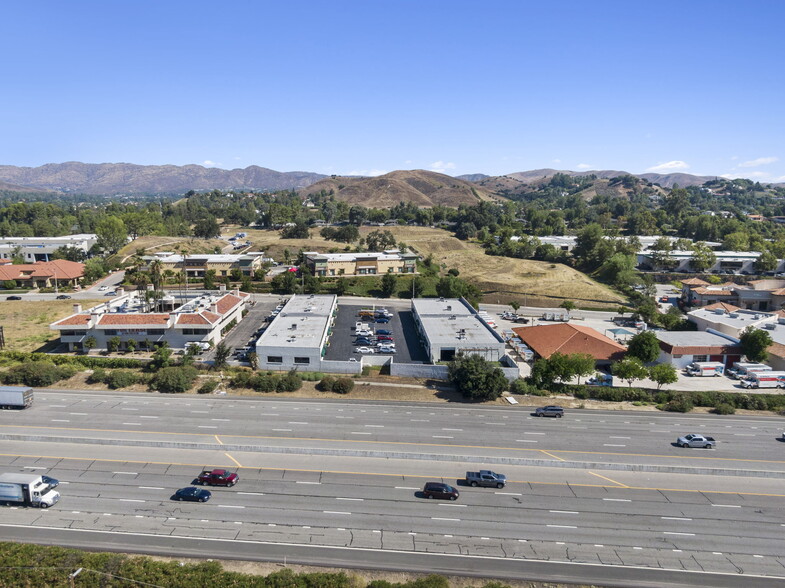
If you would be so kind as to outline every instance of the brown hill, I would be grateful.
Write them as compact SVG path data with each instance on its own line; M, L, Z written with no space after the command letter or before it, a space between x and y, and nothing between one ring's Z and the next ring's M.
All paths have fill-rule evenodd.
M26 186L17 185L2 181L0 181L0 191L5 191L21 193L42 193L51 192L50 190L33 188Z
M234 189L267 190L301 189L326 176L308 172L280 172L256 166L240 169L226 170L195 165L178 166L170 165L155 165L147 166L123 163L88 164L77 162L68 162L60 164L48 164L37 167L0 166L0 181L42 190L90 194L180 194L191 190Z
M610 179L621 176L630 175L655 183L667 188L671 188L677 184L681 187L696 185L701 185L708 181L717 179L717 176L699 176L683 173L663 174L651 173L637 174L616 170L593 170L581 171L559 170L548 168L513 173L498 177L518 180L525 183L533 183L549 178L558 173L574 177L593 175L600 179ZM497 177L486 177L478 182L481 186L486 186L494 181Z
M403 202L411 202L420 207L428 207L438 205L456 207L462 204L473 205L483 200L495 200L494 196L486 189L447 175L423 170L411 170L409 171L395 171L378 177L366 178L339 176L331 176L313 184L302 192L307 195L333 191L336 199L367 207L388 208Z

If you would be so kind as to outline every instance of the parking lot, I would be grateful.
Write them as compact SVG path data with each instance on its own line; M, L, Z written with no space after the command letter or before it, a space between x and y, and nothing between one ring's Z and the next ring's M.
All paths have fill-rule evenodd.
M386 353L373 355L388 355L393 357L396 363L421 363L426 361L427 357L418 336L411 309L400 310L391 306L386 307L392 314L388 323L374 323L372 318L360 318L359 311L370 306L343 304L338 306L338 312L325 359L331 360L344 361L350 358L359 359L363 355L355 352L355 323L360 322L370 325L370 330L375 332L381 329L392 331L396 350L394 354ZM359 345L363 347L375 347L375 345Z

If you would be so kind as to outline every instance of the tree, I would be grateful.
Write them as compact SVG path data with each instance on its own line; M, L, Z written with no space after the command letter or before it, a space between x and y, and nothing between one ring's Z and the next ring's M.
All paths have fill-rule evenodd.
M294 293L297 287L297 277L295 272L287 271L273 277L271 284L273 290L280 293L290 294Z
M672 365L667 363L662 363L649 367L649 378L657 384L658 391L662 386L662 385L674 383L678 381L678 376L676 368Z
M99 279L108 273L103 260L99 258L93 258L85 261L84 274L84 280L89 283L91 283Z
M613 364L611 370L613 375L628 382L630 388L633 381L646 378L649 374L648 371L639 359L633 357L631 358L626 358Z
M381 279L380 285L380 289L383 296L389 298L395 291L397 284L397 280L395 276L391 273L386 273Z
M518 309L522 306L516 301L512 301L514 302L510 302L509 305L513 310L513 312L517 313Z
M574 376L578 378L578 384L580 384L580 378L592 375L595 371L596 367L596 360L591 354L585 353L568 354L568 362L570 366L570 370Z
M252 351L247 354L247 360L252 370L257 370L258 368L259 361L257 353Z
M475 237L477 232L477 227L474 223L470 222L462 222L457 228L455 234L456 237L461 240L467 240L471 239Z
M576 307L575 303L574 302L569 300L565 300L560 304L560 308L562 308L569 312L573 311Z
M768 357L767 349L772 345L773 341L770 335L767 331L753 327L749 327L742 332L739 338L742 352L750 362L762 362Z
M698 242L693 245L690 263L691 267L696 271L701 272L705 271L712 267L716 262L716 256L712 250L703 242Z
M417 298L422 297L425 289L425 282L422 278L418 276L414 276L412 279L411 290L413 298Z
M88 353L90 352L89 351L97 346L97 341L95 337L93 336L88 336L83 342L83 349Z
M135 352L136 346L136 341L132 339L129 339L126 343L126 350L131 353Z
M160 370L169 366L171 358L172 352L167 343L163 341L158 347L153 354L150 366L154 371Z
M347 283L345 278L339 278L335 280L334 287L334 291L337 296L343 296L347 289Z
M215 349L214 361L213 362L213 369L219 369L223 368L227 365L227 361L231 354L231 349L222 341L218 343Z
M152 388L162 393L183 393L189 390L197 376L198 372L193 366L174 366L160 369L156 374L151 383Z
M284 228L281 233L281 239L307 239L311 236L307 226L304 222L298 221L292 225Z
M365 239L367 249L372 252L385 250L394 248L396 245L396 240L393 234L388 230L383 231L379 230L369 232Z
M203 285L204 289L209 290L215 289L216 270L209 269L204 272L203 281Z
M121 343L119 336L114 336L107 340L107 348L108 352L112 353L118 350Z
M448 379L464 397L476 401L496 400L508 387L508 382L501 369L495 366L477 354L467 355L460 354L450 364L448 370Z
M755 269L759 272L763 272L772 271L776 269L778 264L778 260L774 254L769 251L763 251L755 262Z
M193 231L194 236L198 238L208 239L220 237L221 233L220 226L215 217L209 216L197 220L194 226Z
M110 253L115 253L128 241L128 232L122 220L115 216L107 216L97 223L95 230L97 237L97 245L101 248Z
M654 331L646 330L632 337L628 343L627 356L639 359L643 363L650 363L656 360L660 352L659 341Z

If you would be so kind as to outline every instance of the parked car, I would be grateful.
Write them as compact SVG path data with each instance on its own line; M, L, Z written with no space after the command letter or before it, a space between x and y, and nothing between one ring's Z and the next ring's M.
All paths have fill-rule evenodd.
M66 294L61 294L55 297L58 300L64 300L71 299L71 296Z
M549 406L540 407L535 410L535 416L540 417L550 416L554 417L559 418L563 417L564 413L564 409L560 406L548 405Z
M386 345L380 345L378 348L378 352L381 353L392 353L392 354L396 353L396 350L394 346Z
M375 319L375 323L384 324L390 323L389 322L389 318L385 317L378 317Z
M358 347L355 349L355 353L368 354L373 354L374 352L375 351L371 348L367 347Z
M107 291L109 289L108 286L104 285L98 288L99 291Z
M377 336L380 335L389 335L389 336L393 335L393 332L391 330L383 329L378 329L376 332Z
M669 301L669 297L666 295L665 295L660 298L660 302L665 303L666 303Z
M388 335L377 335L377 340L380 341L392 341L394 340L392 336Z
M182 488L175 492L173 499L177 501L192 501L205 502L209 500L211 496L211 492L210 491L192 486L188 487Z
M355 345L360 346L366 346L374 344L371 340L365 337L360 337L355 340Z
M430 499L434 498L455 500L459 497L459 493L457 489L447 484L432 482L427 482L424 487L422 493L424 497Z
M6 300L10 301L17 300L22 300L22 296L12 295L6 297Z

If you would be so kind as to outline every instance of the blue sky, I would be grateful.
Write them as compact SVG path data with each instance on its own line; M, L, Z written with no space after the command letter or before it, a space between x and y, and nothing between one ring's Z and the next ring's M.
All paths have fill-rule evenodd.
M387 0L287 2L57 1L5 3L0 49L0 164L31 166L69 161L218 166L226 169L256 165L283 171L373 175L397 169L430 169L454 175L469 173L501 174L540 168L681 172L785 181L785 37L782 33L785 1L539 1Z

